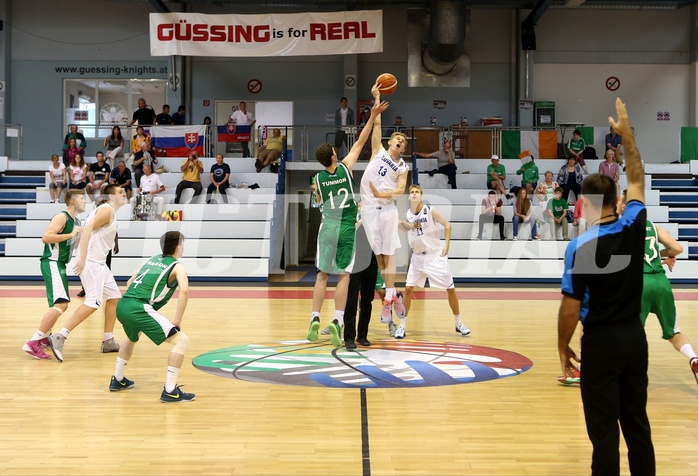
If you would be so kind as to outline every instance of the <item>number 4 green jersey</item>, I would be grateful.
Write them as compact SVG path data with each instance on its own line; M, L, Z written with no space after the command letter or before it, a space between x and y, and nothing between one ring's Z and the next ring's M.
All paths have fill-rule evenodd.
M353 227L355 226L357 213L357 208L354 196L354 184L353 179L347 167L343 163L338 163L334 173L323 170L316 175L315 181L318 192L321 198L321 209L324 223L329 221Z
M164 306L169 301L177 286L177 281L170 287L168 284L169 277L174 267L178 262L174 257L170 256L157 255L150 258L139 270L137 276L131 284L123 297L135 299L152 305L155 310L157 310Z
M643 272L646 274L665 273L664 269L662 265L659 246L658 236L656 226L651 221L647 220L646 225L645 250L645 256Z

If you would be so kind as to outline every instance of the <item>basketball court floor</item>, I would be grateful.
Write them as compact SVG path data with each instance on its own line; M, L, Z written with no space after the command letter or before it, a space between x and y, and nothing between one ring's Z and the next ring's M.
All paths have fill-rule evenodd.
M294 283L240 286L193 286L183 326L191 341L179 379L184 391L196 393L195 402L179 404L160 404L169 345L158 347L142 338L125 372L137 384L130 390L114 393L107 391L117 354L100 354L103 318L100 310L73 332L64 347L64 362L36 360L20 349L34 332L46 308L43 285L0 285L0 349L2 356L0 474L7 475L471 475L589 475L591 448L586 432L578 387L558 385L557 314L560 296L558 287L458 286L462 318L472 332L467 338L456 333L444 291L432 290L416 292L404 340L393 340L379 318L379 303L376 299L368 338L374 345L352 352L334 348L323 338L313 345L304 340L309 320L312 287ZM651 315L647 327L650 351L648 408L657 458L657 475L698 475L698 387L684 356L663 340L656 319ZM688 288L675 290L682 329L698 348L698 293ZM78 284L71 283L72 304L53 330L57 332L80 303ZM323 328L332 314L333 301L327 298L323 310ZM623 442L621 474L629 474ZM176 305L174 298L162 313L172 316ZM117 339L125 336L117 322Z

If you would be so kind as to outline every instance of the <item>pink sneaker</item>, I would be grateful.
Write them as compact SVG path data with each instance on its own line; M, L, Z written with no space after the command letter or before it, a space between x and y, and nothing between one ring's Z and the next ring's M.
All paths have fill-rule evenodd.
M394 309L396 314L399 319L404 319L406 314L406 309L403 303L402 293L398 291L393 299L393 303Z
M49 339L45 338L38 341L30 341L23 345L22 350L23 350L35 358L41 360L50 359L50 355L44 352L44 348L48 346L48 340Z
M695 357L690 360L690 365L696 379L698 385L698 358Z
M392 319L392 301L384 300L382 309L381 318L381 322L384 323L389 323Z

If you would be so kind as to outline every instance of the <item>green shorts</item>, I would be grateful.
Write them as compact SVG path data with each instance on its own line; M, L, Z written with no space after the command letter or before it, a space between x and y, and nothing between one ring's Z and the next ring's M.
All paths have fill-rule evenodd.
M133 342L138 342L141 331L157 345L159 345L166 340L171 333L174 326L171 321L162 315L149 304L142 301L130 298L121 298L118 303L116 310L117 318L121 323L128 338Z
M48 306L52 307L55 303L70 302L68 283L66 271L66 263L52 260L42 259L40 262L40 268L45 283Z
M656 273L652 274L644 274L641 313L641 319L644 326L647 317L650 312L656 314L660 323L662 330L662 338L666 340L671 339L676 333L675 327L676 321L676 310L674 298L670 282L664 273Z
M334 274L343 273L352 261L355 247L355 226L333 222L323 222L320 227L318 235L316 264L318 269L328 274Z

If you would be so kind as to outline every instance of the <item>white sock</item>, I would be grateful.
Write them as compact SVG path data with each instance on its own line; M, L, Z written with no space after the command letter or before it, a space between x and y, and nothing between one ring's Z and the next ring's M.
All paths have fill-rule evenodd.
M341 327L343 324L344 312L343 310L335 310L334 320L335 318L338 322Z
M63 336L63 337L67 339L70 333L71 332L64 327L59 332L59 334Z
M119 357L117 357L115 370L114 374L115 380L119 381L123 380L124 377L125 367L128 363L128 361L123 359Z
M37 330L33 337L29 340L32 341L36 341L41 340L47 337L49 335L45 333L44 333L39 330Z
M686 356L689 360L697 356L696 355L696 354L692 347L690 343L686 343L688 344L684 344L680 349L680 352Z
M389 301L393 301L392 300L396 293L396 289L394 288L386 288L386 295L385 300Z
M109 340L114 338L114 336L113 332L108 333L106 332L105 331L103 338L103 342L109 341Z
M452 317L454 317L454 321L456 326L461 322L460 315L458 314L456 314Z
M165 386L165 390L169 393L174 391L176 386L179 370L180 369L172 366L168 366L166 382Z
M311 322L316 316L319 320L320 317L320 313L318 312L313 311L311 314Z
M404 318L399 319L399 325L404 327L405 329L406 327L406 317Z

